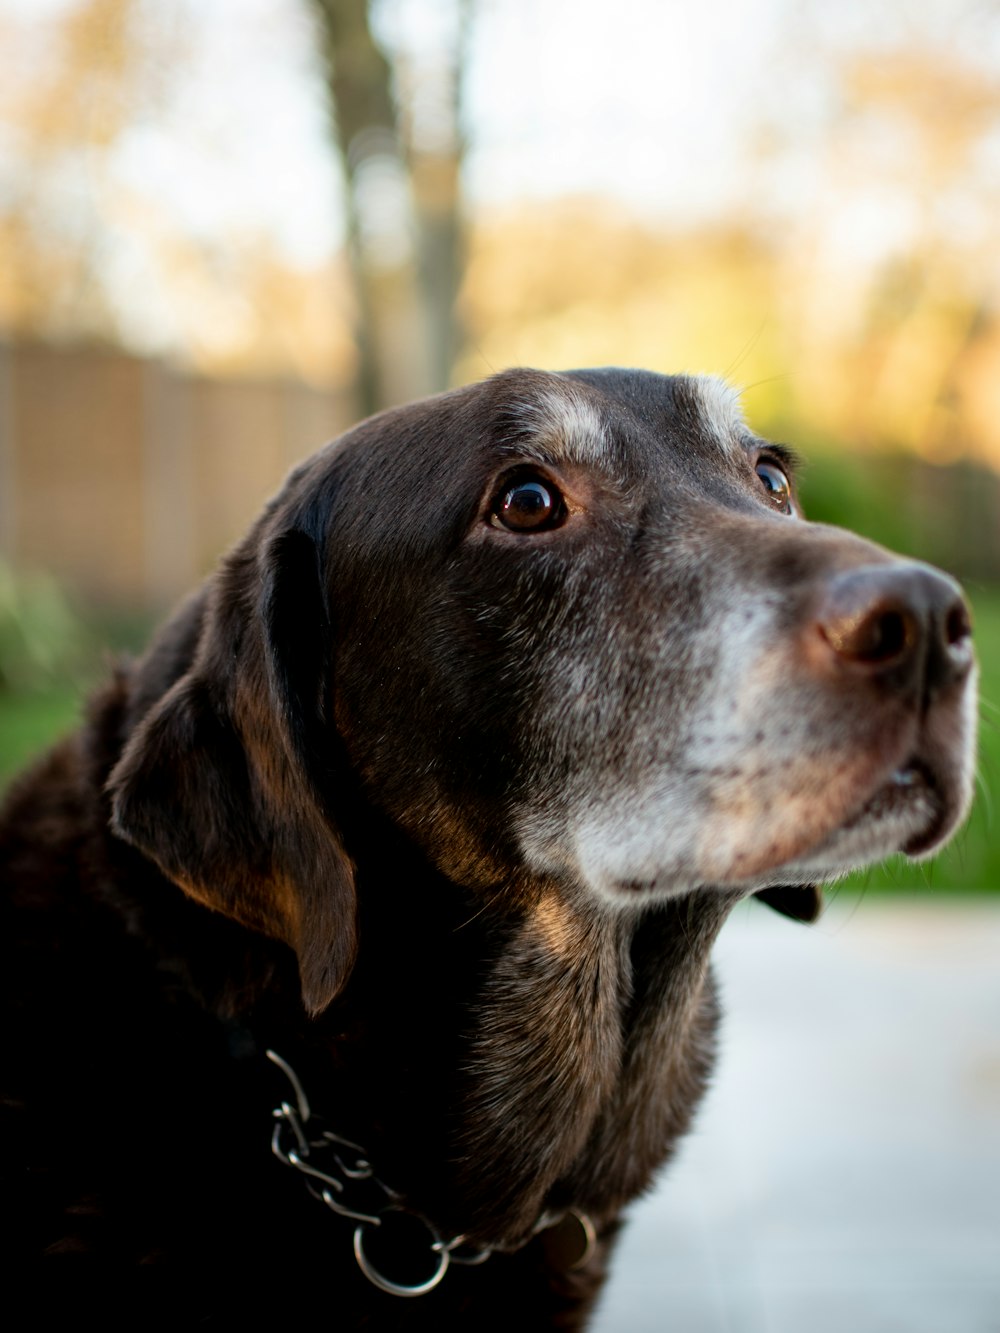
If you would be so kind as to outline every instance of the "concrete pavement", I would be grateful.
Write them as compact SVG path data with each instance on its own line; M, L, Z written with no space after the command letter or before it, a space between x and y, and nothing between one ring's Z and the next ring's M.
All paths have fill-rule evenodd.
M959 902L930 893L924 899L833 898L823 921L810 928L788 921L753 903L741 907L724 930L714 953L726 1014L717 1078L692 1132L653 1194L635 1206L593 1329L605 1333L1000 1333L1000 899Z

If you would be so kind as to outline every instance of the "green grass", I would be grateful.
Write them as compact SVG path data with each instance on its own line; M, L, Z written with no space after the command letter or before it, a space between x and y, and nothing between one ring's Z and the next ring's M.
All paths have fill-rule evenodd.
M846 889L867 891L977 893L1000 891L1000 840L997 821L1000 813L1000 587L972 586L967 589L973 602L981 680L979 775L975 805L970 820L950 846L931 862L915 864L897 856L881 866L851 876L843 883ZM14 696L0 692L0 785L37 753L76 724L81 714L81 691L64 688L52 693Z
M78 722L82 712L82 700L80 691L64 688L51 693L27 694L11 694L0 691L0 787L18 770L60 736L69 732Z

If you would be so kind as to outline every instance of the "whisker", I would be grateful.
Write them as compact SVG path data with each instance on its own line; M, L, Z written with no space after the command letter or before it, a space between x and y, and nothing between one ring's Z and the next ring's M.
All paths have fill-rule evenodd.
M760 322L756 330L744 344L734 361L730 363L723 373L723 378L728 380L751 353L759 341L768 321L766 316Z
M987 828L992 828L994 820L994 808L991 787L986 775L978 764L974 774L975 786L981 797L981 804L986 822Z

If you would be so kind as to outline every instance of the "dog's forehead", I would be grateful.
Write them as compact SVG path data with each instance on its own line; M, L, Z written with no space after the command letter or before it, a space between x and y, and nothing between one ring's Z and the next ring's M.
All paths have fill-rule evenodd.
M532 391L512 398L502 418L501 442L514 448L540 446L553 463L604 464L611 462L611 423L608 413L592 400L580 385L566 381L533 387Z
M527 382L513 385L501 415L500 438L504 444L540 453L547 461L585 466L612 467L639 460L649 449L666 461L675 451L705 450L735 460L742 459L752 438L743 416L738 390L717 376L664 376L639 371L593 370L530 377Z
M678 377L674 398L682 407L684 416L690 421L697 433L726 452L742 453L745 449L750 435L743 412L739 390L721 378L713 375Z

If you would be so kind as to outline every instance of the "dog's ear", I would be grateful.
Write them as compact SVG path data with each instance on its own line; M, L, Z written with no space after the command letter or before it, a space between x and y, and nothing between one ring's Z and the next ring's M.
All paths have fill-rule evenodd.
M268 540L259 558L247 548L232 559L215 584L194 663L147 714L132 735L110 780L114 831L144 851L195 900L292 946L297 955L305 1006L314 1015L326 1007L344 985L356 954L357 934L353 869L332 818L329 765L322 751L329 680L329 628L317 545L307 533L291 528Z
M812 923L817 920L823 909L822 889L816 885L807 886L781 886L758 891L755 896L775 910L791 918L808 923Z

